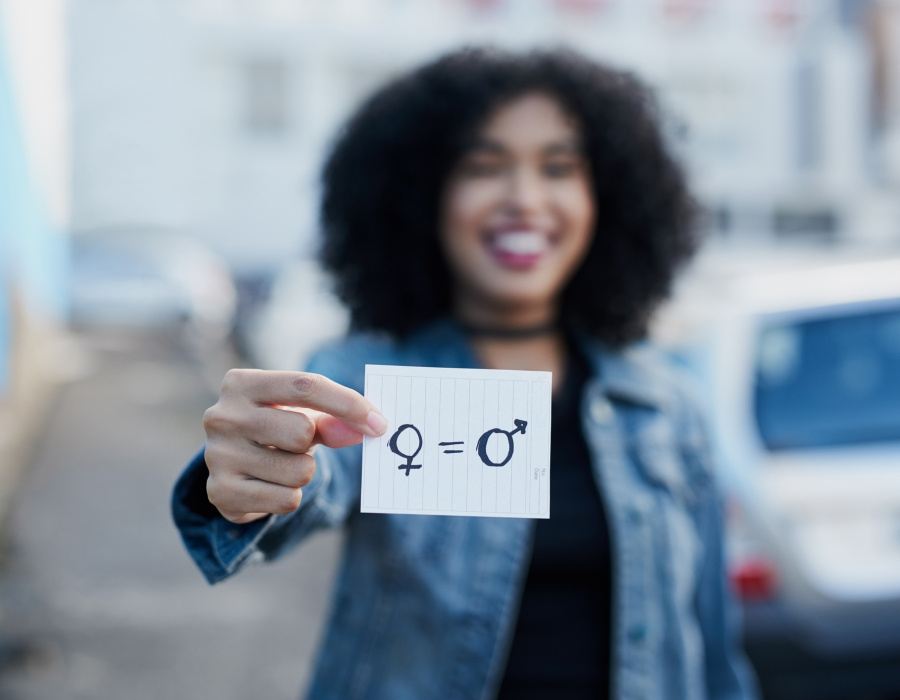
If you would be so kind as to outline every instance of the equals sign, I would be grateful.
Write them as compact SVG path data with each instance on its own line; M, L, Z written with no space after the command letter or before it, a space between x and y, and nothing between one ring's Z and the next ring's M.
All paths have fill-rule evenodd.
M461 445L465 443L462 441L456 441L454 442L440 442L438 446L444 446ZM445 449L443 453L447 454L461 453L464 451L462 450Z

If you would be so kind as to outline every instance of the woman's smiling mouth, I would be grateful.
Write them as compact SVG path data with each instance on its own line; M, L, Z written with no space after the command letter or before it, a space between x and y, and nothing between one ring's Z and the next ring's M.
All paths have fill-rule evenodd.
M528 269L537 265L549 251L552 246L551 238L549 234L531 229L516 229L490 233L486 238L487 249L493 259L499 264L504 267L516 269Z

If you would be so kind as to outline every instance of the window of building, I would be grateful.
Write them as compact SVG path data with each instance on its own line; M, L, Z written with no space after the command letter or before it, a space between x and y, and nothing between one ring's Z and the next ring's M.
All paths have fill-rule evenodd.
M287 99L287 68L283 60L277 59L251 59L244 65L244 124L249 131L262 134L278 134L286 131L288 118Z

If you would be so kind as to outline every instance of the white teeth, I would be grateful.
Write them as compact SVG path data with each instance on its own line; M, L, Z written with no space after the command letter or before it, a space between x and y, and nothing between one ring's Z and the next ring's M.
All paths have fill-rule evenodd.
M528 255L539 254L545 251L548 247L548 237L541 233L533 231L513 231L495 235L493 242L493 247L498 250L504 252L517 255Z

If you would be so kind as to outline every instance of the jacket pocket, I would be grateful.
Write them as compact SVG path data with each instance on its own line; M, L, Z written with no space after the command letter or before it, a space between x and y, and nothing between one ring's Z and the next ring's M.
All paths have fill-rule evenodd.
M677 501L686 506L690 506L705 495L713 483L710 463L707 453L686 435L679 435L666 415L660 413L645 422L635 430L630 440L631 451L640 470L649 483L665 490Z

